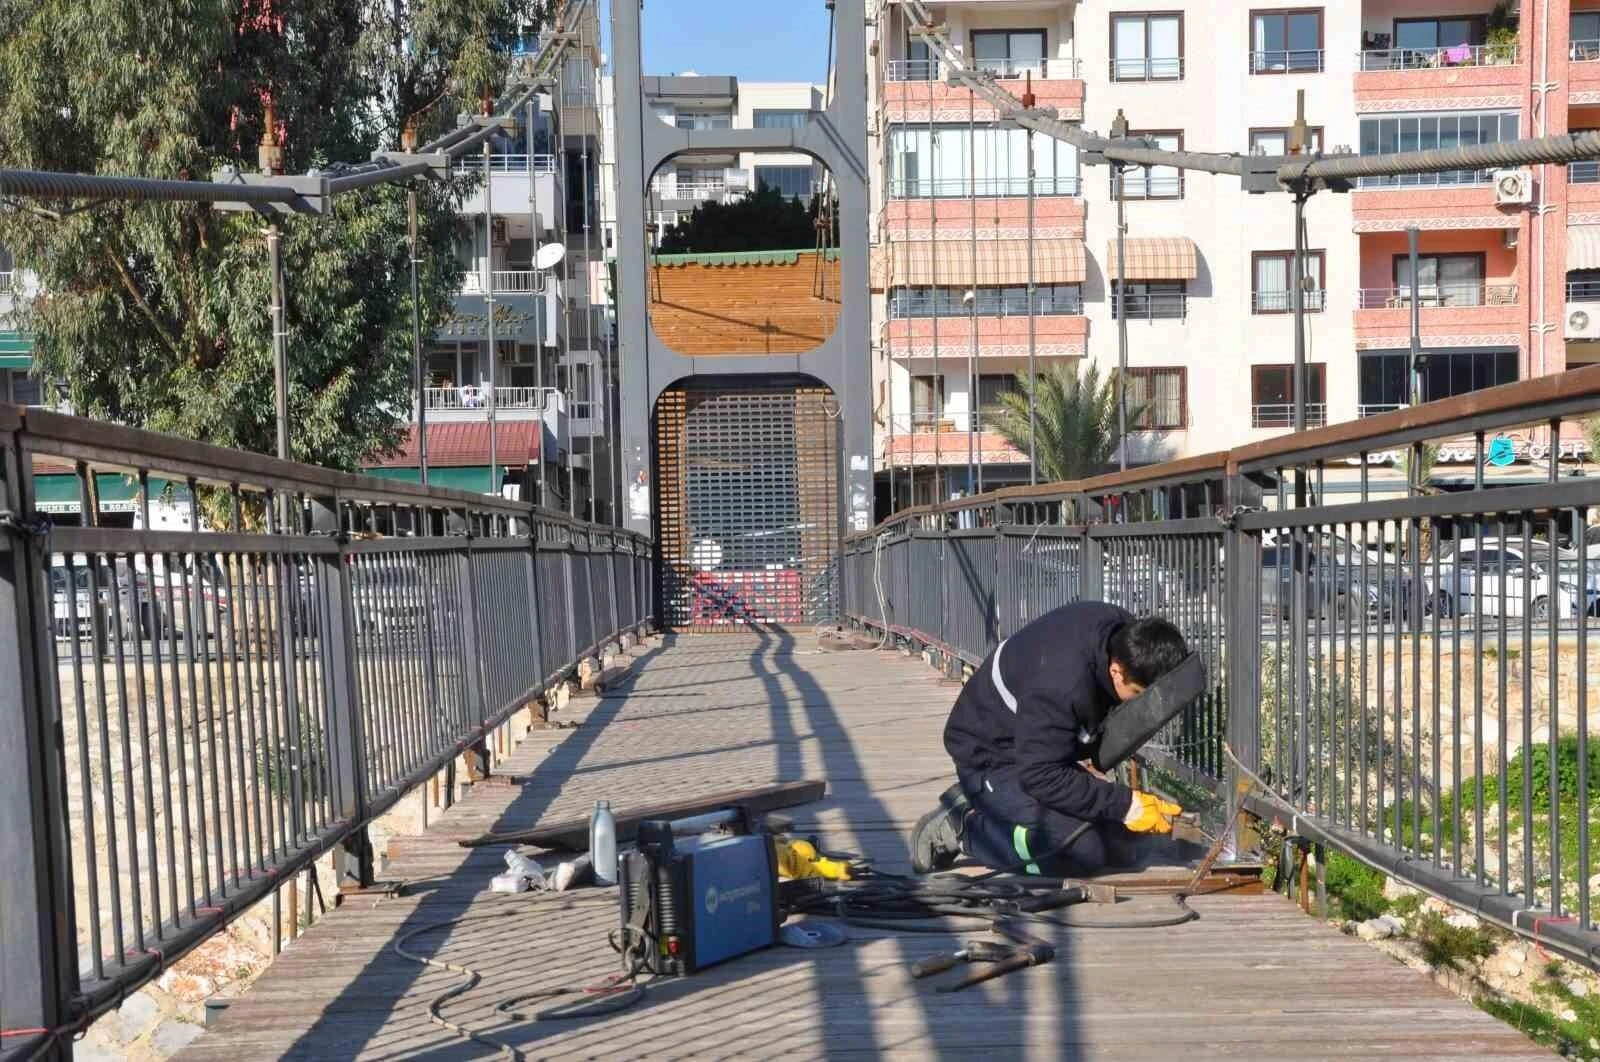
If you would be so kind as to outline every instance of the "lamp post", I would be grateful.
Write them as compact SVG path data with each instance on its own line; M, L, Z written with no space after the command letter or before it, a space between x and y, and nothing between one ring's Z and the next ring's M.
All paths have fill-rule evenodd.
M414 181L407 187L407 213L413 360L413 383L417 401L416 424L420 484L426 486L428 481L426 393L427 381L422 349L421 332L419 269L418 194ZM407 120L402 133L402 150L414 154L416 146L416 129L414 120Z
M1125 472L1127 468L1127 430L1125 388L1128 366L1128 352L1125 237L1126 233L1124 165L1116 161L1112 170L1115 187L1117 212L1116 229L1117 251L1117 270L1115 306L1118 326L1118 370L1116 384L1116 395L1118 422L1118 452L1119 470ZM1111 137L1118 139L1127 138L1129 125L1123 111L1119 108L1111 124Z
M267 225L266 238L270 279L270 312L275 396L276 450L278 458L288 460L290 455L288 419L286 330L284 316L284 295L281 230L274 219ZM262 173L269 176L281 174L284 162L283 150L278 140L274 105L270 96L265 103L262 134L258 150L258 162Z

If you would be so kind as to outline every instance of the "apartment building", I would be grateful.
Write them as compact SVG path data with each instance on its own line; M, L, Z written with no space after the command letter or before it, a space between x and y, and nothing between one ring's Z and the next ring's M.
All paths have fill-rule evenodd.
M1298 90L1304 90L1313 150L1371 153L1476 143L1600 127L1600 3L1493 3L1488 0L1363 0L1349 4L1110 3L971 1L929 7L966 64L993 74L998 84L1104 133L1121 110L1131 130L1170 148L1275 155L1286 151ZM880 480L895 466L899 504L967 490L970 453L985 487L1026 480L1026 458L984 427L1018 371L1086 358L1108 369L1117 366L1115 182L1108 167L1083 165L1069 146L1035 135L1032 197L1028 193L1028 134L999 122L981 98L948 82L948 70L908 28L903 9L889 2L876 20L874 228ZM1320 193L1307 203L1308 421L1314 426L1600 361L1600 170L1583 164L1366 180L1346 194ZM1138 462L1212 451L1287 431L1293 410L1291 295L1293 207L1289 195L1246 195L1237 179L1151 166L1125 170L1129 400L1142 408L1127 453ZM1413 389L1409 359L1411 272L1406 229L1420 229L1417 283L1422 353ZM1036 312L1027 317L1030 241ZM1575 460L1584 448L1571 440L1562 451Z
M557 81L538 94L513 125L492 139L487 153L457 160L458 174L486 175L461 202L456 247L465 276L452 313L426 341L425 399L430 483L503 493L606 521L614 516L616 492L606 426L613 421L616 392L600 190L608 169L602 105L598 18L592 6L570 31L573 38ZM372 468L378 474L408 479L418 475L420 457L415 420L406 444ZM537 54L540 39L530 34L510 45L520 57ZM559 244L565 253L552 262L550 247ZM491 311L494 323L493 353L488 330ZM495 445L491 472L491 412Z
M823 87L806 83L744 82L730 75L711 76L692 73L645 78L645 90L652 113L660 120L681 129L788 128L803 126L809 112L821 108ZM766 184L790 197L807 201L820 187L822 168L807 155L792 153L734 153L696 152L682 154L649 181L649 215L655 239L705 201L728 201Z

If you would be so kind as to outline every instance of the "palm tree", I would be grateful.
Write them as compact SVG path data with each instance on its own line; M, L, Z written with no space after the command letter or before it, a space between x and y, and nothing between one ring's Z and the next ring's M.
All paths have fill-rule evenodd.
M1024 373L1017 373L1018 389L1001 395L1002 407L993 428L1016 449L1034 454L1041 479L1056 481L1079 479L1101 472L1112 463L1121 442L1117 413L1117 390L1113 373L1102 378L1098 367L1087 363L1080 369L1071 364L1057 364L1033 381ZM1129 407L1127 420L1134 423L1145 409L1143 405ZM1030 392L1033 399L1037 444L1030 429Z

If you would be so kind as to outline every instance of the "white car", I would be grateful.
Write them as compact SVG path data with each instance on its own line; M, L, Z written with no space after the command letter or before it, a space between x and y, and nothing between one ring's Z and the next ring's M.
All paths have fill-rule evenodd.
M1588 573L1587 586L1580 589L1577 554L1551 548L1548 543L1536 539L1527 548L1519 539L1485 539L1463 539L1439 557L1437 582L1432 561L1424 562L1423 573L1433 605L1442 617L1481 615L1514 618L1548 619L1553 605L1557 618L1574 618L1584 611L1595 616L1600 598L1600 570Z

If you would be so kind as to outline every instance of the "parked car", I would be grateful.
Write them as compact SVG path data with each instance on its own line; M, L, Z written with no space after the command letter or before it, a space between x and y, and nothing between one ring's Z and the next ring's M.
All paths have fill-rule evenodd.
M1541 539L1526 544L1520 539L1482 538L1444 544L1440 552L1437 580L1431 563L1425 563L1423 574L1429 585L1429 597L1440 616L1473 615L1520 618L1526 614L1537 620L1548 619L1553 604L1558 618L1576 617L1581 611L1600 616L1600 571L1589 572L1581 588L1578 553L1553 547Z
M417 562L413 556L397 553L368 555L348 567L357 633L384 634L415 629L423 622L429 600Z
M104 561L94 558L103 567L97 594L89 557L83 554L74 554L69 565L65 555L53 555L49 576L50 581L52 626L56 637L65 638L75 634L80 638L94 635L97 614L102 625L108 624L110 595L109 573L104 572ZM98 612L95 607L96 595L100 605Z
M204 639L228 628L233 601L215 559L204 553L171 557L159 554L148 559L136 554L132 564L118 558L115 569L122 638L184 637L191 633L191 616L195 621L192 633Z
M1364 614L1377 623L1404 622L1413 612L1414 583L1410 576L1392 564L1382 565L1375 554L1369 554L1363 567L1359 551L1353 548L1347 554L1343 548L1319 548L1311 543L1296 545L1287 542L1263 547L1261 592L1263 616L1286 618L1290 617L1296 580L1302 582L1306 616L1326 622L1341 622Z

